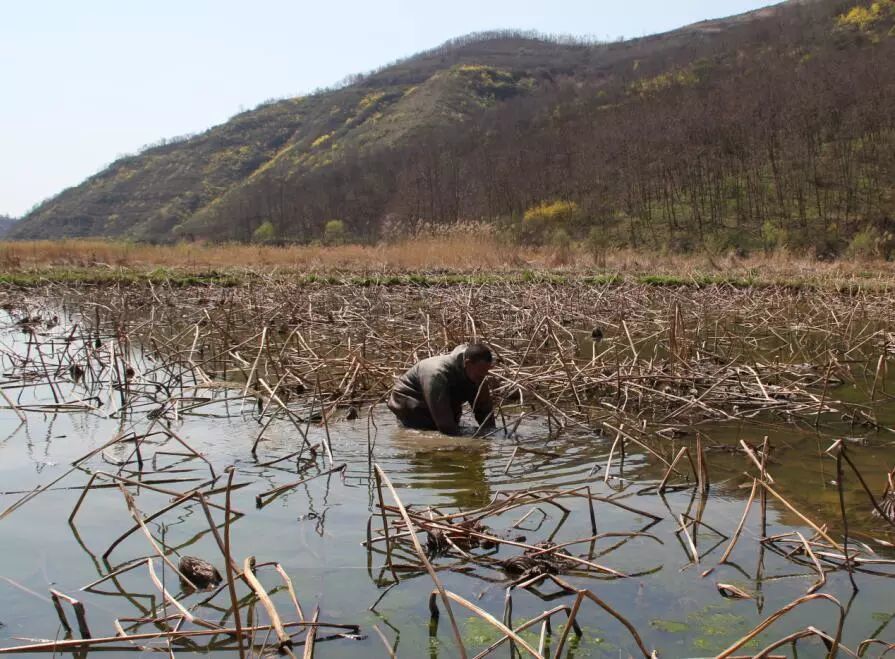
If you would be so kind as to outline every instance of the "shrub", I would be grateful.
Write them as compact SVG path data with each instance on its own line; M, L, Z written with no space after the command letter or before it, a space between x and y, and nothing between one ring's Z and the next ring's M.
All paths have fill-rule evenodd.
M768 219L763 224L761 230L761 237L764 250L768 253L786 246L788 239L787 231L783 228L776 225Z
M323 241L325 245L336 245L343 244L346 240L346 234L344 224L341 220L334 219L326 222L324 229Z
M311 147L313 148L317 148L322 146L332 138L334 133L329 133L320 136L312 142Z
M276 230L273 224L269 219L255 229L252 236L253 242L260 243L265 243L272 242L276 236Z
M864 31L869 30L871 26L888 15L895 15L895 1L891 0L878 0L867 7L859 5L854 7L846 13L839 16L837 20L838 27L845 28L851 27Z
M692 64L686 68L669 71L652 78L642 78L635 81L629 85L629 91L638 94L643 95L656 93L669 88L677 86L682 87L692 86L699 81L699 75ZM701 72L704 74L707 67L705 61L700 61Z
M880 256L881 252L880 247L882 242L882 238L877 230L872 227L867 227L854 235L849 244L846 252L849 257L860 260L868 260Z
M545 202L530 208L525 213L523 219L526 222L536 222L540 221L552 223L561 223L575 218L579 212L579 208L577 204L573 202L563 201L556 201L552 202Z
M542 202L526 210L523 216L521 231L521 237L524 242L535 243L542 243L545 236L552 236L557 228L565 228L580 217L580 209L576 203L565 201Z
M745 258L757 247L755 238L746 231L740 228L725 227L714 233L708 234L704 237L703 246L707 253L712 257L721 257L733 255L740 258ZM780 240L784 237L776 237L776 240Z

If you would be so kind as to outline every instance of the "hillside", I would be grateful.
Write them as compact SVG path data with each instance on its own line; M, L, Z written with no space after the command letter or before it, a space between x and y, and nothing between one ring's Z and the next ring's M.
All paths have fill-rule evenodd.
M15 225L17 220L8 216L0 215L0 238L4 237Z
M703 22L660 35L609 44L593 44L513 32L470 35L352 80L337 90L266 104L190 139L163 144L126 158L34 209L10 234L16 238L104 236L163 242L191 239L309 242L323 238L327 221L340 219L348 239L369 241L434 225L470 221L495 223L510 239L533 242L587 239L598 249L611 244L678 250L777 247L805 248L827 257L852 244L886 252L895 240L895 155L891 107L895 106L895 1L795 0L727 19Z

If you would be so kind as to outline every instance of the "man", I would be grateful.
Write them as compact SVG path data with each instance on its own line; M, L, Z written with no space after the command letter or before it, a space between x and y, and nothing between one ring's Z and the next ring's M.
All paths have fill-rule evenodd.
M493 364L493 356L489 347L481 343L460 344L449 354L423 359L398 378L387 403L389 408L404 426L422 429L436 429L447 435L458 435L463 402L468 402L472 407L477 422L484 427L493 427L494 421L490 392L486 377Z

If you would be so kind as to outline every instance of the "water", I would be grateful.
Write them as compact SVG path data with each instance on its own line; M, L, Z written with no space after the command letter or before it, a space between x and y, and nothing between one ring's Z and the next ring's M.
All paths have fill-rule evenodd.
M292 423L281 419L268 426L255 457L249 452L261 429L250 404L234 401L232 389L206 389L194 395L221 401L179 416L170 427L211 463L187 456L176 441L162 436L144 441L145 481L182 492L235 466L233 508L244 515L232 523L232 554L240 564L247 556L283 565L307 616L319 605L321 621L359 624L362 638L335 638L317 645L318 656L348 657L386 656L375 624L400 656L457 657L446 616L431 637L427 601L434 584L423 570L400 570L397 586L381 555L362 546L377 497L370 472L373 460L388 474L404 504L447 512L484 506L499 493L527 488L591 486L593 493L660 517L660 521L601 502L596 505L597 532L643 532L642 536L597 541L593 561L633 576L618 580L599 573L563 575L569 583L591 590L631 622L647 647L667 657L713 656L773 612L805 594L818 578L806 557L788 558L761 547L759 509L755 507L727 564L702 577L721 557L735 528L752 485L744 455L724 450L742 439L758 445L766 434L774 448L769 465L776 490L807 516L838 534L840 527L835 460L823 454L835 438L848 437L848 451L875 494L881 493L895 456L892 433L862 429L842 420L826 419L822 432L767 416L748 423L705 422L663 448L672 455L681 445L693 446L697 429L706 445L712 487L704 499L691 487L655 494L665 469L629 442L623 466L615 455L607 482L603 477L612 439L579 431L550 436L545 417L527 416L514 436L450 438L399 428L382 405L354 420L336 419L328 425L336 465L346 463L345 473L318 477L256 509L256 495L330 468L321 451L315 466L299 474L294 460L264 464L298 450L301 442ZM53 639L66 637L48 595L50 587L83 601L93 636L114 635L113 619L137 618L167 609L143 566L89 593L80 588L130 561L155 555L139 530L102 558L108 546L134 523L117 486L90 490L72 525L67 519L91 473L116 473L132 455L133 444L119 443L81 463L80 467L0 522L0 645L13 646L22 638ZM12 409L0 409L0 510L37 486L50 484L71 469L71 463L126 430L146 431L150 405L123 416L116 413L116 392L105 391L101 408L61 413L29 411L23 424ZM847 611L843 642L853 650L866 638L895 639L888 564L855 574L856 595L844 570L829 572L821 592L835 596ZM497 566L441 557L433 560L444 586L501 619L509 576ZM223 561L200 505L187 502L146 525L173 554L208 558L223 571ZM563 656L639 656L625 627L587 600L578 617L584 636L571 638ZM549 539L560 543L592 535L584 500L566 501L570 514L544 503L517 530L531 542ZM873 539L893 540L888 528L875 517L855 476L846 471L845 490L851 535L872 545L882 559L895 557ZM798 607L737 654L753 653L771 641L810 625L834 634L839 609L827 600ZM155 561L168 589L197 616L229 626L227 590L208 601L209 593L183 594L172 573ZM574 598L545 583L538 592L513 591L513 619L516 624ZM454 608L470 657L500 637L495 630L468 610ZM773 497L768 497L767 535L797 530L809 539L815 531ZM268 567L257 572L285 621L297 617L279 576ZM22 405L54 402L47 386L15 388L27 383L9 380L4 391ZM131 486L137 506L146 515L171 501L167 495ZM238 655L215 648L225 639L174 645L177 654ZM8 355L23 353L26 337L13 325L1 337ZM57 394L65 402L85 398L84 387L59 376ZM534 506L523 506L487 523L497 532L507 530ZM698 565L679 526L682 516L702 518L694 537ZM718 593L717 582L735 585L754 595L752 600L725 599ZM811 638L799 644L801 656L823 656L824 646ZM886 426L895 416L891 402L877 403L877 419ZM308 429L309 442L322 445L327 430L315 422ZM151 654L119 645L102 656ZM843 400L851 396L848 384L829 394ZM127 463L123 472L139 480L136 463ZM508 470L507 463L519 445L542 453L517 452ZM414 557L404 552L395 560L409 566ZM497 559L520 553L504 546ZM256 619L267 620L261 606L254 606ZM522 636L536 645L535 630ZM587 554L587 544L569 550ZM378 513L370 526L380 528Z

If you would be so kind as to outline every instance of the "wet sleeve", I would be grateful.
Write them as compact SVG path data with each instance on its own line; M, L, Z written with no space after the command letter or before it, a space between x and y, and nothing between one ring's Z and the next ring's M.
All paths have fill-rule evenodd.
M435 425L440 432L447 435L455 435L459 434L459 428L453 412L447 379L441 375L437 375L425 379L422 384L424 398Z
M493 412L493 404L490 391L490 387L486 379L480 386L476 396L470 403L473 407L474 415L477 423L485 428L492 428L495 424L495 420Z

